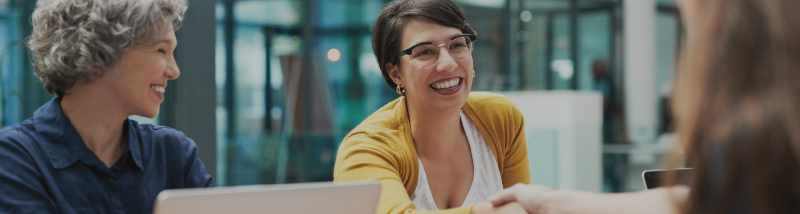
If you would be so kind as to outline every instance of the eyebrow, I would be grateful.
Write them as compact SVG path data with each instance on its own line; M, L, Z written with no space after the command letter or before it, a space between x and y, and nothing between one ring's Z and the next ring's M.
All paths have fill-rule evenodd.
M165 43L169 45L173 45L177 46L178 45L174 43L173 40L167 39L164 39L157 41L146 46L148 46L153 47L163 43Z
M161 43L174 44L176 43L172 41L174 40L167 39L163 39L158 42L157 43L157 44Z
M426 42L421 42L411 46L411 47L405 49L407 49L412 48L420 45L427 44L433 44L433 42L428 41ZM448 41L454 38L465 34L463 33L459 33L457 34L456 34L448 38L447 41Z

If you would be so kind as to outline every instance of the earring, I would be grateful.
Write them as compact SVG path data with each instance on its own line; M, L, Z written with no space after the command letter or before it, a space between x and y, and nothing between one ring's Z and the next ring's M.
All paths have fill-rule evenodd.
M397 85L396 90L397 93L402 96L405 96L406 88L401 86Z
M477 76L476 75L476 73L473 69L473 77Z

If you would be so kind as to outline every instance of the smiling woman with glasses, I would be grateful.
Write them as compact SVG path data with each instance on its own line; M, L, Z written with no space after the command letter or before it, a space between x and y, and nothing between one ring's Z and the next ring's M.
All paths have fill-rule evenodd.
M419 66L428 66L433 64L438 60L440 47L444 46L445 48L453 58L459 59L463 59L471 55L473 49L473 45L476 39L476 35L472 34L461 34L463 35L458 35L451 38L445 43L435 44L431 42L420 43L413 46L398 53L398 57L402 57L406 55L410 55L413 63Z
M383 186L377 213L415 213L419 211L438 211L444 213L515 213L524 212L522 205L513 203L495 208L486 201L489 196L517 183L531 183L522 115L514 104L501 95L483 92L470 93L476 73L473 69L472 51L477 36L455 4L449 0L400 0L391 2L382 10L375 23L372 37L373 49L387 84L401 96L375 112L348 134L340 145L334 171L334 181L361 180L380 180Z

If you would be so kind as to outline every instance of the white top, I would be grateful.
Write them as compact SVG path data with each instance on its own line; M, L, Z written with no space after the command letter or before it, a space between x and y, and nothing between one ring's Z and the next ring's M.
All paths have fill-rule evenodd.
M503 189L502 182L497 162L491 149L474 123L462 110L460 114L463 127L469 143L473 164L473 177L471 186L462 206L476 202L487 201L488 197L494 195ZM416 210L438 210L433 198L422 162L419 160L419 173L417 185L411 199L415 205Z

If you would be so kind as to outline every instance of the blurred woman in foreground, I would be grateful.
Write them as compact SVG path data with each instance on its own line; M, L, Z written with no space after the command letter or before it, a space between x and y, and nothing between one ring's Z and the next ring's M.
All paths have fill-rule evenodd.
M600 194L563 190L549 190L545 187L519 185L503 191L492 200L497 206L509 202L520 202L532 213L800 213L800 88L800 0L681 0L680 5L687 32L675 88L673 109L676 116L679 148L686 156L685 165L694 169L688 186L675 186L648 191L617 194ZM675 184L676 176L672 175L667 184ZM670 162L673 168L679 165L674 157Z

